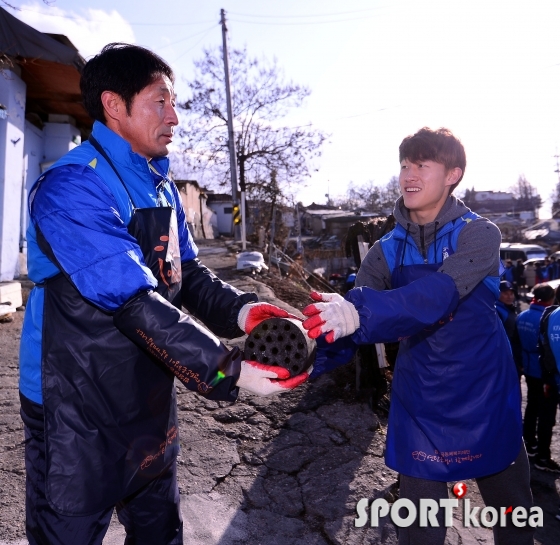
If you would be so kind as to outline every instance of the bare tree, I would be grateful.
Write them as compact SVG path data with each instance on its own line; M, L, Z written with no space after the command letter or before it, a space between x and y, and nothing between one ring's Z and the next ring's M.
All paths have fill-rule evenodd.
M369 212L376 212L386 214L391 212L397 199L401 195L398 177L393 176L388 183L384 186L375 185L373 181L369 181L363 185L360 186L350 182L345 195L335 200L335 204L346 210L353 210L362 209Z
M320 149L326 138L325 134L309 125L298 127L289 127L282 124L282 120L292 108L298 108L310 94L309 89L284 80L283 74L275 61L269 62L264 59L249 58L246 49L234 49L230 54L230 74L232 93L233 119L240 185L253 198L267 199L271 202L281 200L290 185L302 183L310 174L310 160L320 155ZM181 155L185 169L207 184L228 187L230 182L230 168L228 144L227 113L221 48L204 50L204 58L195 62L196 76L189 84L193 96L179 106L187 116L181 130L184 146Z
M394 207L396 201L401 195L399 180L398 176L393 176L387 184L381 191L381 209L389 212L390 213Z
M556 186L554 191L550 194L550 199L552 203L552 217L557 219L560 218L560 180Z
M514 197L516 202L515 205L518 211L533 211L536 218L537 216L537 211L542 205L542 200L535 187L530 184L524 175L520 175L518 179L517 184L511 187L510 190Z

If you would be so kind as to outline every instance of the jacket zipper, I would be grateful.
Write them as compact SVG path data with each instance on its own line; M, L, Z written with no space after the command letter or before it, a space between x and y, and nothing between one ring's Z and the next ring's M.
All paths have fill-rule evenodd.
M424 263L428 263L428 259L427 259L425 247L424 231L424 227L425 226L421 225L419 227L420 231L421 251L424 262Z

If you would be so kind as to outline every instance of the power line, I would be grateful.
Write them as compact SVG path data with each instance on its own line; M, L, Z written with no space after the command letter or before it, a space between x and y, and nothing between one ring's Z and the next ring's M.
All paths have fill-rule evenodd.
M385 6L381 6L374 8L343 12L335 12L330 14L280 15L267 15L233 14L242 17L248 17L256 20L229 19L232 21L249 24L270 25L284 26L287 25L298 25L325 24L347 22L371 18L375 15L338 19L310 21L298 21L272 22L260 21L257 19L285 19L320 18L337 17L343 15L349 15L361 13L367 13L385 8ZM106 23L108 19L95 19L85 16L68 15L57 13L51 13L44 11L34 10L27 8L19 8L19 10L44 16L53 17L80 22L85 20L93 22ZM129 22L117 11L124 21L131 26L155 26L180 27L206 24L215 22L209 20L180 23L160 22Z
M251 21L232 18L228 19L231 21L236 22L243 24L251 24L265 26L300 26L317 25L337 23L349 22L368 19L375 17L377 15L369 15L371 16L366 16L351 18L331 20L320 21L298 22L273 22Z
M65 15L54 13L49 13L42 11L34 10L26 8L18 8L18 10L37 14L43 16L55 17L77 21L83 21L84 19L88 21L95 22L106 23L107 19L99 20L101 19L94 19L84 16L77 16ZM154 22L149 23L137 22L132 22L126 21L119 12L117 12L129 25L134 26L187 26L214 23L216 21L205 20L207 21L198 21L183 23L174 23L164 22L160 23Z
M340 12L336 12L324 14L316 14L294 15L267 15L245 14L233 12L227 12L231 14L244 17L263 18L279 18L285 19L302 18L323 17L327 17L359 13L375 11L385 6L377 6L379 7L359 10Z
M201 40L212 30L216 28L219 24L220 23L216 23L212 25L212 26L201 31L181 39L175 42L170 43L157 48L158 50L161 49L172 46L190 39L200 35L200 34L204 34L204 35ZM196 42L198 43L194 45L196 45L200 42Z
M181 58L187 53L189 52L202 42L210 32L216 28L219 24L218 22L217 24L212 26L204 35L201 39L197 41L194 45L185 51L172 62L176 62Z

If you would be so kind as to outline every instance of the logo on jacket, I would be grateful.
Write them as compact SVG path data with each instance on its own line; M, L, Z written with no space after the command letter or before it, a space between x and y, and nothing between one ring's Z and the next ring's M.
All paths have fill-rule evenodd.
M445 246L443 249L442 253L443 259L444 260L448 258L450 254L449 253L449 248Z

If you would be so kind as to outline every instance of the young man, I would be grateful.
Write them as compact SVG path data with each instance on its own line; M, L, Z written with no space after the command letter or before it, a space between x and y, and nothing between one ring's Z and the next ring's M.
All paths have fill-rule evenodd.
M516 325L521 340L523 369L527 388L527 401L525 409L523 424L523 435L528 455L534 459L534 464L537 469L553 473L560 473L560 465L551 458L551 449L552 431L555 424L557 397L554 380L549 387L544 379L541 367L539 342L540 332L540 323L546 309L554 304L555 296L554 289L547 284L538 284L533 289L533 299L528 309L522 312L517 318Z
M425 128L404 139L399 148L401 197L393 210L398 226L370 249L359 271L355 288L344 297L314 293L314 298L321 301L303 310L309 317L304 323L312 339L325 333L327 343L337 341L348 353L349 343L364 344L401 340L393 379L386 452L386 464L401 474L400 497L410 499L418 505L420 498L440 499L448 496L447 482L475 478L486 504L499 510L504 505L531 507L532 497L529 482L529 466L522 440L519 383L504 329L496 312L495 303L499 293L501 234L495 225L473 213L451 194L463 177L467 159L462 145L448 129L432 130ZM399 530L399 544L444 544L446 531L441 509L438 514L439 527L421 527L417 524ZM494 526L495 543L511 545L533 544L532 527L517 528L508 521L507 527ZM315 376L333 364L322 352L335 352L337 342L330 350L322 342L315 365Z
M183 536L175 462L179 447L174 378L210 399L235 401L240 387L262 396L292 388L307 378L306 373L288 380L284 370L243 361L238 349L230 351L215 335L233 338L242 335L268 316L289 316L284 310L257 301L255 294L245 294L220 281L196 259L197 250L187 227L179 193L168 176L168 150L177 122L172 70L162 59L144 48L123 44L110 44L84 66L81 83L84 105L95 122L90 140L69 153L38 179L30 192L29 276L36 284L28 301L21 340L20 371L21 413L25 429L27 538L31 544L101 544L115 507L127 533L127 543L182 544ZM182 305L207 325L213 334L181 311Z

